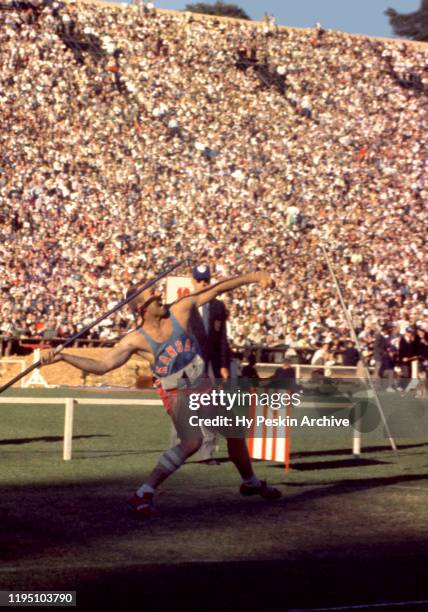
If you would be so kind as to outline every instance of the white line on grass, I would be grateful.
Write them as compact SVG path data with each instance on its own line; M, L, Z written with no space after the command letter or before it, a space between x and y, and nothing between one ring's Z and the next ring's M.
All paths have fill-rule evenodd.
M411 490L423 491L427 493L428 493L428 487L419 487L413 486L395 485L390 485L394 488L404 489Z
M71 563L64 565L57 564L57 563L30 565L0 567L0 574L19 574L38 571L43 572L57 571L64 572L68 570L80 570L84 571L110 569L118 569L118 563L110 562L93 564L89 563ZM172 562L168 563L162 561L158 562L139 562L124 564L120 564L121 570L143 569L148 566L161 568L165 566L169 567L182 565L182 561ZM207 564L216 563L216 560L198 560L198 564Z
M347 610L356 610L369 609L389 607L401 607L408 606L423 605L428 604L428 600L412 600L414 601L394 602L388 602L373 604L375 603L357 605L353 605L334 607L312 608L307 608L289 609L288 612L329 612Z
M112 563L90 564L81 563L77 564L69 564L65 565L51 564L39 564L35 566L16 566L0 567L0 574L21 573L27 572L42 571L44 572L53 570L66 571L67 569L74 570L85 570L85 571L94 569L98 570L107 569L117 569L118 565L117 563ZM126 565L122 564L120 565L121 569L143 568L149 564L145 563L134 563ZM150 563L151 566L156 565L162 566L165 563Z

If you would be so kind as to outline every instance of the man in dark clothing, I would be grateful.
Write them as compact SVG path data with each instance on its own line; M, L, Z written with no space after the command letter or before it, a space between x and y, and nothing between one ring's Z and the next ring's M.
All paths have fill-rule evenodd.
M375 374L374 372L376 378L380 377L380 371L382 360L387 348L390 344L390 339L389 330L387 326L383 326L381 330L376 334L374 342L373 351L373 356L375 363Z
M205 366L205 372L211 379L224 380L229 379L230 365L230 350L226 332L227 311L223 302L215 298L200 308L195 308L191 311L189 326L200 347ZM200 449L194 459L208 465L218 465L219 463L213 456L216 445L216 434L202 426L203 441ZM204 264L193 267L192 274L193 291L197 292L205 289L210 286L211 278L210 267Z
M411 328L407 328L404 335L400 338L399 347L399 361L403 380L411 378L411 364L418 356L417 344L414 330Z
M379 372L379 377L386 380L386 391L390 392L394 391L394 373L395 367L397 363L397 355L395 350L392 346L388 346L385 350L384 354L382 358L381 365Z
M276 388L289 390L293 391L297 388L296 379L296 375L295 370L292 366L291 361L287 359L284 359L282 366L278 367L275 371L273 375L270 379L270 385Z
M418 351L420 364L424 369L428 363L428 332L422 329L417 329L417 335Z
M343 365L346 366L352 366L352 367L356 366L360 358L359 352L358 352L353 341L347 341L347 347L344 352L343 357Z
M260 377L256 369L256 355L253 353L251 353L248 358L248 364L242 368L242 378L250 380L258 380Z
M212 375L214 378L226 380L229 378L230 364L230 350L226 332L227 311L223 302L218 299L213 299L199 310L195 308L192 314L190 323L192 331L200 345L207 369L207 373ZM211 277L209 266L205 265L201 265L193 268L192 272L194 292L204 289L210 285Z

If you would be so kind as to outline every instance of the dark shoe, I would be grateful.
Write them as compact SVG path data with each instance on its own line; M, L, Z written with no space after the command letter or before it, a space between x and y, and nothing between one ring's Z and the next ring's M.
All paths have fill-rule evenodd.
M253 486L243 483L240 487L240 494L244 496L260 495L263 499L272 501L277 500L282 497L282 493L279 490L272 486L268 485L266 481L260 481L260 486Z
M154 495L151 493L144 493L143 497L135 494L127 501L128 506L132 511L134 515L144 517L148 517L152 516L156 514L156 510L154 506L153 499Z
M211 459L202 460L198 462L200 464L213 466L216 465L221 465L220 461L217 460L213 458L209 458Z

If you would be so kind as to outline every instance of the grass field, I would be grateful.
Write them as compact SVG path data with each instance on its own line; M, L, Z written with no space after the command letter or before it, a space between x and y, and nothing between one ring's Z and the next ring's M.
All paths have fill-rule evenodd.
M224 457L221 466L186 465L166 483L158 497L159 516L148 521L136 520L126 512L125 501L169 445L169 420L160 407L108 406L108 395L101 393L101 406L78 406L75 416L72 462L62 462L63 406L1 404L2 420L0 440L2 496L0 514L0 590L77 590L78 609L99 610L282 610L428 600L427 544L428 528L428 441L425 437L400 440L399 463L385 440L370 440L361 460L352 459L349 441L326 436L292 440L292 469L287 475L279 464L256 462L257 474L282 489L284 496L280 503L266 504L263 500L239 498L239 480L221 445L219 456ZM428 609L426 602L410 609ZM39 392L32 390L25 393L34 397ZM58 389L48 392L58 397Z

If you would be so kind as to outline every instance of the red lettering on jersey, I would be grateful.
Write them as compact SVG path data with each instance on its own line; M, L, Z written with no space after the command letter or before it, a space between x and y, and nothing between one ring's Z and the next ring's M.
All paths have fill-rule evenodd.
M159 358L159 359L163 364L168 365L170 362L171 364L171 358L164 355L161 355Z
M182 353L183 351L183 345L181 341L179 340L178 339L175 343L175 347L176 347L178 353Z
M172 357L173 357L177 356L177 352L175 350L172 346L168 346L166 349L166 352Z
M155 371L159 374L166 374L168 370L166 367L156 367Z
M190 339L187 338L185 342L184 350L187 352L190 352L191 350L191 344Z

